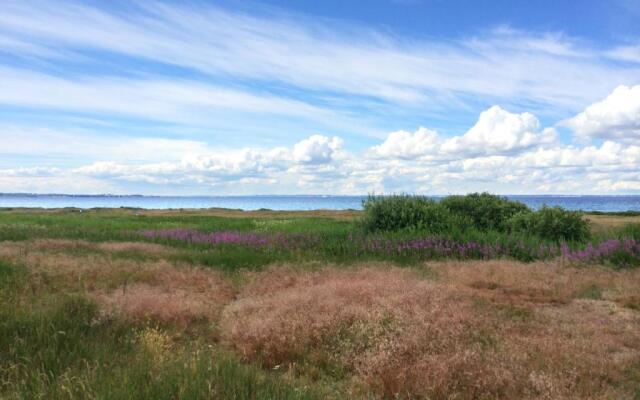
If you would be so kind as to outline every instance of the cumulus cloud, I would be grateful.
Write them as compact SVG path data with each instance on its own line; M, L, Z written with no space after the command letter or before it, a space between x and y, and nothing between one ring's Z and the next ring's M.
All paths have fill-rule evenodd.
M475 125L462 135L446 138L439 136L437 132L422 127L413 133L405 131L392 132L382 144L371 147L371 155L384 158L413 159L419 158L423 160L451 159L516 153L534 147L552 144L557 141L557 134L553 128L540 129L540 124L537 118L531 113L518 114L509 112L498 106L494 106L480 114L479 118Z
M382 144L372 147L372 153L376 156L384 158L391 158L410 159L425 156L429 154L437 153L441 140L436 132L423 127L420 127L417 131L413 133L405 131L396 131L389 134L387 138Z
M538 119L532 114L527 112L519 114L511 113L498 106L494 106L480 114L479 118L475 125L463 135L449 139L442 146L442 151L447 154L485 155L509 153L539 145L553 143L557 138L556 132L550 128L540 131L540 125Z
M582 112L565 123L572 128L578 137L587 138L593 138L614 139L624 141L640 141L640 85L628 86L620 85L613 92L604 99L589 106Z
M493 106L479 116L477 123L462 135L448 138L426 128L419 128L416 132L392 131L383 142L359 153L345 152L342 138L314 134L287 147L229 149L217 149L200 142L175 142L177 151L167 151L168 158L146 156L141 160L114 159L89 163L73 168L49 167L18 167L0 170L0 189L7 191L39 191L60 192L62 187L77 193L90 192L131 193L130 187L141 193L208 193L212 190L219 194L294 193L324 193L347 194L410 192L441 194L489 190L500 193L632 193L640 190L640 144L607 139L600 144L564 144L557 140L555 132L543 129L536 117L529 113L515 114ZM125 142L129 145L151 143L156 150L170 150L174 142L146 138ZM119 147L108 147L104 155L112 155Z
M297 143L293 148L293 159L297 162L305 164L323 164L331 161L340 150L343 143L342 139L335 137L330 138L322 135L314 135Z
M303 172L307 174L323 175L335 171L329 165L341 151L342 139L335 137L328 137L320 135L315 135L297 142L292 148L278 147L267 149L257 149L247 148L239 150L211 151L207 154L186 155L181 161L133 164L105 161L94 162L74 169L72 173L96 178L113 179L134 182L136 181L157 184L186 183L184 182L200 183L241 182L245 184L267 183L272 184L276 182L275 176L286 171Z
M164 188L190 188L201 193L213 188L220 194L257 193L325 193L360 194L374 191L378 193L403 191L441 194L488 190L495 192L516 194L537 192L560 193L625 193L637 191L640 185L640 146L606 141L599 145L580 146L559 144L526 149L519 153L462 157L456 159L388 158L370 157L370 151L359 154L343 153L338 159L322 151L303 152L307 157L294 157L295 148L248 149L194 157L175 162L132 164L113 162L99 162L72 169L25 168L0 171L0 182L13 182L14 187L28 187L28 181L41 188L46 181L57 182L78 178L78 182L102 183L104 187L120 188L129 183L143 185L153 194ZM322 144L331 149L332 137L302 141L298 149L314 148L307 143ZM313 164L308 161L321 159L327 162Z
M606 141L600 146L589 146L581 148L570 146L558 146L554 148L542 149L522 155L514 160L515 164L528 167L544 168L549 167L587 167L594 169L605 167L611 165L616 165L621 167L628 166L640 166L640 147L636 146L628 146L618 143L610 141Z

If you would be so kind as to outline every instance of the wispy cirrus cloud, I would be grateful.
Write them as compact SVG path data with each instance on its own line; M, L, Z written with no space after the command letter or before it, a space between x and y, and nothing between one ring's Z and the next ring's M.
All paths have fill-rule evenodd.
M88 51L102 51L185 68L210 75L282 83L309 91L371 97L402 104L447 102L452 98L463 99L468 95L483 96L487 99L542 103L549 106L576 107L605 94L616 85L638 80L640 65L613 65L601 50L560 34L530 33L508 28L499 28L477 36L443 41L404 39L361 27L348 27L336 22L283 13L271 12L254 15L226 10L212 6L174 5L169 3L147 2L128 6L123 10L105 9L74 2L18 2L9 0L0 4L0 30L11 39L25 41L35 46L34 55L42 55L41 49L72 51L86 58ZM118 66L122 72L127 72L127 64Z

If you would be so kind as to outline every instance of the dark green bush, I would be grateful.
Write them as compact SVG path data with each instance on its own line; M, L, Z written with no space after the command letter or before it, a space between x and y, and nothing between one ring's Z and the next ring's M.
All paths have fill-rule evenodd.
M406 195L395 195L391 196L371 196L363 202L364 216L362 222L367 231L384 231L417 230L435 233L448 232L469 223L466 219L453 214L439 203L425 197Z
M544 206L536 212L521 212L513 216L507 223L510 231L516 233L530 235L536 235L544 239L556 241L573 241L582 242L587 240L590 236L589 222L583 218L582 212L566 210L560 207L550 207Z
M523 203L509 200L505 198L487 193L472 193L474 194L449 196L441 200L441 204L455 214L461 215L469 218L473 221L473 225L480 230L494 230L503 231L508 228L507 223L510 218L519 213L530 212L529 208Z
M367 231L399 231L404 230L421 231L453 237L462 236L466 239L473 232L487 235L493 232L500 235L512 233L520 237L533 237L553 241L585 242L590 236L589 225L580 211L569 211L559 207L544 207L536 212L532 211L524 204L486 193L447 197L438 202L425 197L406 195L380 196L371 196L363 202L364 215L362 222ZM627 236L636 234L637 227L628 227L626 232Z

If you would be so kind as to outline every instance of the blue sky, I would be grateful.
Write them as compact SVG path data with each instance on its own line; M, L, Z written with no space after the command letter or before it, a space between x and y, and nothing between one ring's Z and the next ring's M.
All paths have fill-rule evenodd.
M370 192L460 193L483 190L506 194L533 193L640 193L640 3L632 1L459 1L377 0L366 2L317 1L209 2L6 1L0 2L0 192L159 194L360 194Z

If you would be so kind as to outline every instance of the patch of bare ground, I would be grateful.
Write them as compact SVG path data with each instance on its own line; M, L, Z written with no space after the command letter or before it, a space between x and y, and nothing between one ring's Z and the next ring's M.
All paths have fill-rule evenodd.
M522 264L514 262L490 262L438 263L429 266L442 271L437 281L421 280L418 272L390 267L343 269L331 268L307 272L281 267L256 274L241 290L238 299L223 309L221 324L223 340L248 359L258 361L269 367L286 365L290 368L306 363L344 369L355 380L354 387L363 386L379 397L401 397L443 399L514 398L585 399L632 398L627 371L640 363L640 313L613 301L575 299L575 293L585 285L599 284L606 288L603 293L612 299L629 294L634 286L638 289L638 274L593 269L570 270L554 263Z

